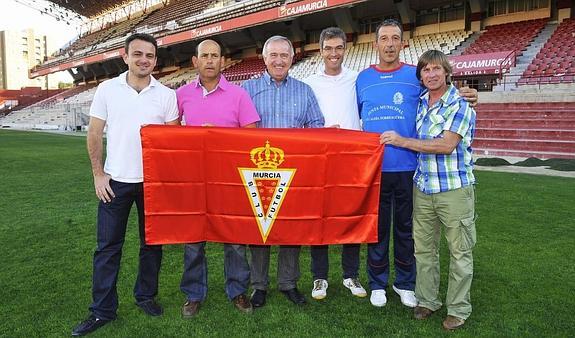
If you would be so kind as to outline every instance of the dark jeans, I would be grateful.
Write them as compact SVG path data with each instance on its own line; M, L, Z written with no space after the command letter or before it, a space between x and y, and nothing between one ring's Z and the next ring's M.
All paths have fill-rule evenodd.
M359 275L360 244L346 244L342 246L341 262L343 271L343 279L352 278L357 278ZM320 246L310 246L311 256L311 269L314 280L319 279L328 279L329 264L328 245L322 245Z
M413 171L407 172L383 172L381 180L380 200L378 224L378 243L368 244L368 264L367 268L370 288L373 290L384 289L388 286L389 272L389 248L391 228L391 224L393 220L394 256L396 278L394 284L397 288L405 290L414 290L416 273L414 251L414 243L412 233L413 187Z
M93 287L92 292L93 302L89 310L96 316L103 319L115 319L118 306L118 298L116 286L119 270L128 217L132 206L135 201L138 212L140 243L138 274L134 289L134 294L137 302L144 302L152 299L158 294L158 280L162 256L162 247L158 245L145 245L143 183L124 183L110 180L110 185L116 197L109 203L100 202L98 209L97 230L97 247L94 254L93 267Z

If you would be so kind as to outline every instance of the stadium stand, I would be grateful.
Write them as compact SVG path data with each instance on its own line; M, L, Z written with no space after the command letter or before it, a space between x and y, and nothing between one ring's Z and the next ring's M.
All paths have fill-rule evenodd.
M87 17L93 17L98 15L110 9L122 4L128 3L132 0L98 0L80 1L58 0L51 0L49 1L69 10Z
M67 47L60 51L60 55L50 58L46 64L55 64L64 60L71 60L90 55L96 54L103 49L115 45L120 45L123 43L126 34L133 30L136 25L146 17L144 16L140 16L120 22L116 25L109 25L99 30L86 34L83 36L79 37Z
M432 49L440 50L446 54L449 55L471 35L471 32L463 30L458 30L454 31L444 32L418 36L408 40L408 46L401 51L400 58L405 62L411 64L416 64L419 57L422 54L426 51Z
M40 129L63 130L72 124L69 120L67 112L64 112L59 109L53 109L49 108L47 109L42 109L35 112L26 109L12 113L4 118L2 122L2 127L4 128L8 127L30 129Z
M302 59L302 61L292 66L290 70L290 75L295 78L300 80L312 74L316 73L318 68L322 63L321 59L321 55L317 50L315 53L311 53L306 57ZM348 58L346 58L344 62L347 62ZM348 64L343 64L347 67L348 67Z
M163 7L156 9L150 13L142 13L132 18L80 37L69 46L61 51L60 55L52 58L45 63L46 66L56 64L65 60L73 60L99 53L97 52L122 47L126 33L135 32L153 34L158 37L178 32L248 14L278 6L282 2L277 0L256 0L244 1L222 7L213 7L219 1L211 0L192 1L188 0L173 0Z
M75 128L87 123L89 111L89 107L96 89L95 83L82 86L78 86L49 97L25 108L11 113L5 116L0 122L3 127L12 127L30 129L58 129Z
M201 0L197 1L181 0L174 0L169 2L166 6L159 9L153 12L149 15L136 27L136 31L140 31L150 33L160 33L168 30L172 31L176 28L180 28L177 21L186 18L191 17L205 10L215 0Z
M93 99L96 90L96 86L91 85L84 89L86 90L81 91L74 95L66 98L66 99L62 101L62 104L73 104L90 105Z
M35 103L25 108L31 109L40 108L38 109L51 107L57 103L64 101L69 98L71 98L78 94L83 92L96 86L95 84L89 84L87 85L77 86L63 91L57 94Z
M346 55L343 65L348 68L354 70L359 71L368 67L377 61L377 52L373 47L371 42L369 43L361 43L354 45L348 44ZM302 59L301 62L295 64L290 71L290 75L298 79L303 79L317 72L322 63L320 51L316 51L305 58Z
M400 61L410 64L416 64L419 57L422 53L430 49L437 49L449 54L459 46L464 40L470 36L470 33L463 30L437 33L415 37L408 40L408 46L400 52ZM377 52L373 47L372 42L367 42L354 45L348 44L344 66L350 69L360 71L377 62L378 58ZM294 65L289 74L296 78L302 79L316 72L322 61L318 50L315 55L310 56L304 59L299 63Z
M377 61L378 57L377 52L373 47L372 43L363 43L351 47L344 61L344 65L349 68L357 71L361 71ZM321 63L321 60L318 61Z
M106 30L106 35L99 39L98 44L96 48L107 48L111 46L115 46L123 44L124 41L127 34L134 30L135 27L143 20L148 16L144 14L144 15L134 17L134 18L123 21L118 24L113 26Z
M546 6L540 0L535 9L521 0L509 0L481 2L479 12L467 13L462 5L454 10L447 0L430 2L416 1L403 4L416 13L416 19L411 22L399 11L404 27L409 27L407 46L399 55L402 62L415 64L422 53L430 49L438 49L449 55L470 55L512 50L517 51L516 64L505 74L480 73L466 74L468 83L487 91L480 94L476 140L474 144L477 154L496 155L575 158L575 53L575 20L571 17L575 7L569 7L566 1L552 0ZM359 72L377 61L377 51L372 48L373 31L379 17L397 17L397 9L377 0L348 1L342 6L328 4L325 11L314 6L324 6L324 2L305 0L166 0L126 15L128 19L105 26L100 30L83 36L64 49L59 57L49 60L35 69L50 72L60 64L70 67L73 62L94 55L105 56L97 61L88 61L72 73L77 84L114 77L125 68L117 53L109 53L122 47L125 36L133 32L145 32L165 39L160 49L157 79L174 89L198 77L191 61L195 46L206 35L221 42L227 61L222 73L230 81L237 83L259 76L266 69L260 53L263 41L272 34L281 34L292 38L298 53L290 72L293 77L302 79L317 71L322 62L317 43L322 26L339 25L348 33L348 48L344 65ZM74 94L69 91L2 118L0 122L62 129L74 128L85 121L94 88ZM77 3L63 0L50 0L92 15L113 9L94 1L93 8L85 9ZM287 16L270 21L267 13L277 11ZM244 17L267 18L244 26ZM103 0L108 5L128 3L122 0ZM230 29L231 20L240 27ZM249 15L263 10L262 15ZM222 34L212 29L220 27ZM284 14L290 11L299 15Z
M237 2L205 0L199 1L179 0L153 13L139 25L134 29L138 32L142 32L161 36L178 32L188 30L237 17L242 16L278 6L281 1L275 0L253 0ZM191 12L182 11L181 8L185 9L191 7Z
M10 111L16 111L24 108L46 99L63 91L62 89L58 89L44 90L39 87L26 87L19 90L0 90L0 106L8 100L11 104L4 104L5 106L0 112L6 113Z
M262 56L257 57L247 58L222 71L222 73L226 78L229 81L238 83L252 78L258 77L265 71L266 67ZM303 59L302 53L295 53L293 63L295 64Z
M204 12L182 21L183 25L177 29L178 31L208 25L217 22L219 22L246 15L278 6L283 2L276 0L250 0L252 1L231 2L229 1L217 2L206 8Z
M548 19L538 19L532 20L516 22L490 26L486 27L486 31L471 45L462 53L465 55L497 52L504 51L516 51L517 56L521 54L533 40L538 33L542 30Z
M192 67L185 67L179 69L164 76L160 75L154 75L160 82L169 87L173 89L176 89L196 79L197 77L197 70ZM222 67L222 72L224 73L226 69L227 69L241 62L243 60L236 60L226 59L225 63Z
M228 81L234 82L238 82L242 81L261 75L265 69L265 65L263 59L259 57L255 57L242 60L242 61L235 64L222 72Z
M476 154L506 156L548 158L575 158L575 102L542 102L540 103L480 103L477 108L477 122L475 139L472 145Z
M191 68L182 68L162 77L155 76L160 82L167 86L171 88L176 89L182 85L189 82L191 80L197 75L197 72Z
M520 85L533 84L544 84L569 83L574 81L575 71L575 19L565 19L557 28L549 40L547 41L533 60L528 66L519 82Z

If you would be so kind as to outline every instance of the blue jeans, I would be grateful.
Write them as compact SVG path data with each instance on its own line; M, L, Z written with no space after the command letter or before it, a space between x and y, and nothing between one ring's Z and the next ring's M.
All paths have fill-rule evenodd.
M89 308L91 312L99 318L106 319L115 319L118 306L118 298L116 285L119 271L122 251L129 214L133 203L137 205L140 242L138 274L134 289L134 295L138 303L144 302L154 299L158 292L158 280L162 257L162 247L158 245L145 245L143 183L124 183L110 180L110 186L116 196L108 203L99 202L97 221L97 248L94 254L93 265L93 283L92 292L93 302Z
M388 285L389 273L389 247L392 219L393 221L394 258L396 276L394 284L398 289L407 290L415 290L415 283L416 271L412 230L413 192L413 171L407 172L383 172L381 180L380 199L378 225L378 243L368 244L368 262L367 267L369 283L371 290L385 289Z
M193 301L204 301L207 296L207 278L208 274L207 261L205 254L205 242L186 244L184 247L184 270L180 286L181 291L185 293L188 300ZM228 244L224 244L224 262L225 292L230 300L246 292L249 285L250 275L250 271L246 256L246 245Z

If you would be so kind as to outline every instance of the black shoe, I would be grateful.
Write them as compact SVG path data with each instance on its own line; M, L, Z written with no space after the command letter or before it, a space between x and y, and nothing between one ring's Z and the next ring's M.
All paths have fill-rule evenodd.
M80 323L74 328L72 332L72 336L82 336L92 332L112 321L113 320L108 320L97 318L95 315L91 314L88 318Z
M141 302L137 302L136 305L141 309L148 315L153 316L158 316L162 315L163 311L163 308L153 299L149 300L148 300Z
M295 304L298 305L302 305L307 303L303 294L299 292L297 288L292 288L294 289L286 290L281 290L282 293L291 301Z
M250 301L253 307L256 308L264 306L266 302L266 298L267 292L266 290L262 290L256 289L252 294L251 299Z

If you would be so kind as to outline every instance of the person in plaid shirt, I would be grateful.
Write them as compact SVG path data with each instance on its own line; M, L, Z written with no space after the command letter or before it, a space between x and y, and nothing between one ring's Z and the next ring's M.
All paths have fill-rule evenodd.
M417 138L405 138L393 131L384 132L381 136L381 143L393 145L413 150L419 153L414 179L413 235L415 246L416 268L416 286L415 290L418 305L414 310L415 319L426 319L443 305L438 296L440 276L439 259L440 225L445 226L445 234L450 252L449 284L446 298L447 316L443 322L443 327L448 330L454 330L462 326L471 313L470 290L473 274L473 264L472 249L476 243L474 182L472 152L471 144L474 136L476 116L474 109L458 94L457 90L450 82L451 67L446 55L436 50L431 50L424 53L419 59L416 75L427 89L421 96L416 119Z

